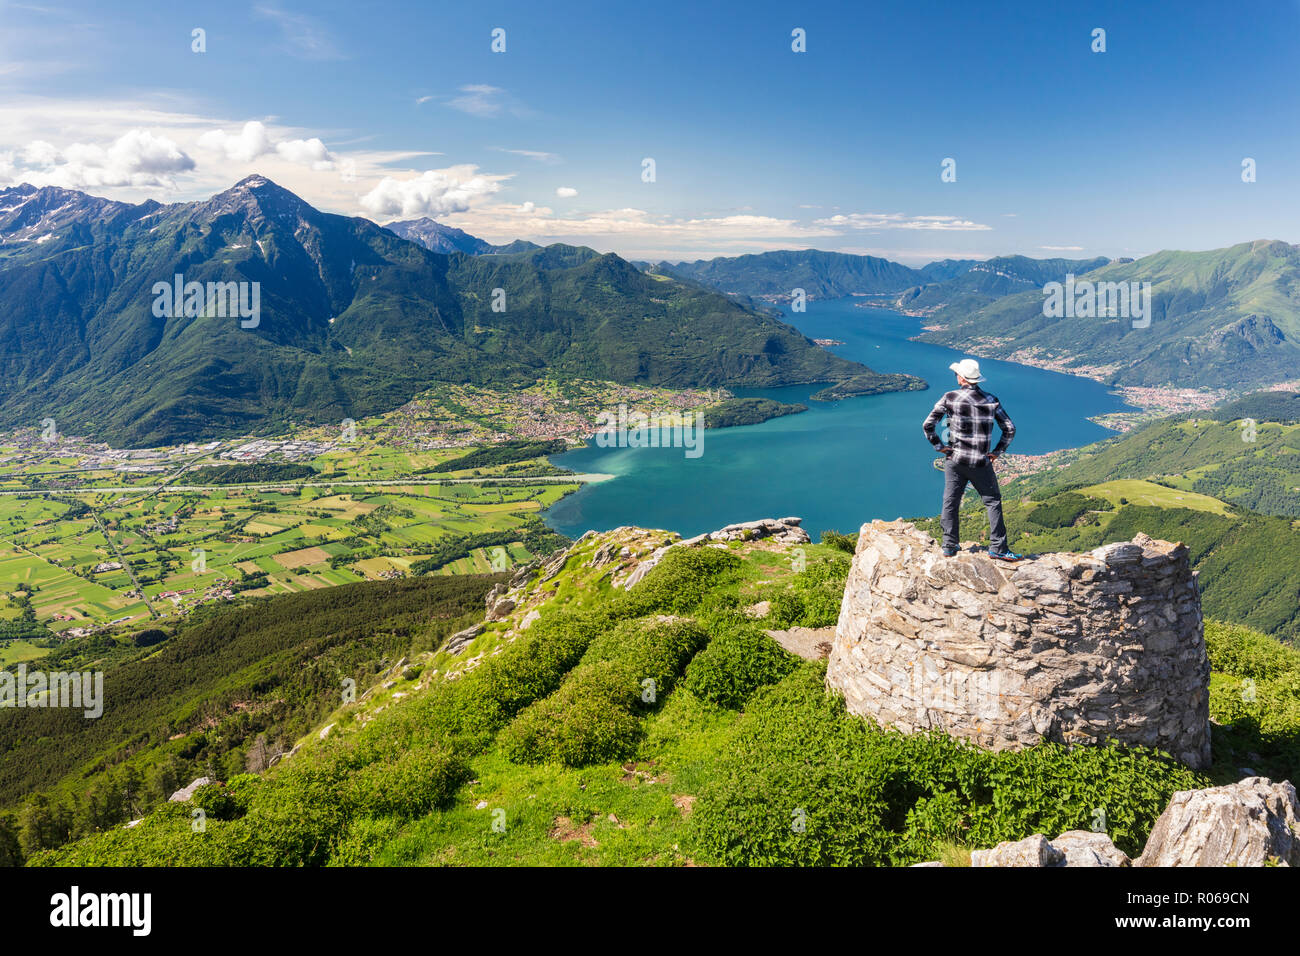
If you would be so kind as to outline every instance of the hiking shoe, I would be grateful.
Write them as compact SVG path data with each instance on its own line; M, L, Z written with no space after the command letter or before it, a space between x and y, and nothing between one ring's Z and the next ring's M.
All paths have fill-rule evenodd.
M956 556L959 550L958 548L950 548L946 547L942 549L943 556L948 557L952 557Z
M1013 552L1009 550L997 552L999 551L988 550L988 557L999 560L1008 561L1016 561L1023 560L1024 556Z

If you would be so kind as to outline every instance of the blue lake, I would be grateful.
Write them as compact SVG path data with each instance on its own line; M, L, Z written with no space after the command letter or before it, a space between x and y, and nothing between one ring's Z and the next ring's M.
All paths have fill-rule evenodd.
M765 517L800 516L815 541L823 530L855 531L866 520L938 514L943 477L931 464L936 455L924 437L920 425L939 396L956 384L948 365L964 355L951 349L908 340L920 331L923 320L882 309L857 307L858 298L808 302L807 312L786 318L809 337L842 340L833 351L882 372L906 372L925 378L931 388L827 403L807 400L821 385L732 390L738 394L805 403L810 411L754 425L705 431L700 457L687 458L681 448L599 448L593 443L550 460L573 471L613 474L615 479L586 485L545 512L546 523L570 537L624 525L669 529L688 536L716 529L728 523ZM982 358L985 389L999 397L1018 428L1012 453L1035 454L1087 444L1115 434L1087 418L1128 407L1104 385L1088 379Z

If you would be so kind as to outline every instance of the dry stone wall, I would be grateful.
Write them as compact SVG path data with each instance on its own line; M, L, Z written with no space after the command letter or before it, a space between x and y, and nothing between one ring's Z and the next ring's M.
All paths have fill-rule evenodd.
M1113 740L1165 750L1197 770L1210 766L1207 662L1199 598L1186 547L1141 536L1084 554L1049 554L1010 565L967 550L947 559L932 538L905 521L873 521L861 529L828 664L827 683L842 693L851 712L909 732L935 728L993 749L1018 748L1049 740L1070 744Z

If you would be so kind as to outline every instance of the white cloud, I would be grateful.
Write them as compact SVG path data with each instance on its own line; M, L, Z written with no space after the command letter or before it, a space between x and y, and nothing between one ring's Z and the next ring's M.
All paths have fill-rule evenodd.
M576 188L563 186L556 189L556 196L560 198L572 198L578 196L578 191Z
M208 132L199 137L199 146L204 149L223 154L226 158L236 162L248 163L270 152L272 145L264 124L256 121L246 122L240 133L231 134L219 129Z
M77 100L29 96L0 98L0 180L85 189L109 198L135 202L148 198L176 201L205 199L252 173L261 173L325 211L359 215L358 196L384 176L411 177L427 166L427 150L370 150L361 139L346 150L326 151L313 140L333 138L320 131L291 127L265 120L260 124L265 137L246 131L247 122L177 109L173 102L86 99ZM54 165L53 158L65 159L70 142L99 145L106 154L113 143L132 130L148 130L153 136L174 143L186 159L176 159L183 172L147 175L144 163L132 176L95 174ZM49 160L38 165L25 164L23 156L29 154ZM328 168L327 151L334 158L334 169ZM220 136L205 139L213 131Z
M531 115L531 111L501 88L485 84L472 84L459 87L460 95L449 100L447 105L468 114L486 118L493 118L506 114L517 116Z
M191 170L196 166L194 161L174 140L143 129L131 129L122 134L106 147L96 143L74 142L60 149L46 140L34 140L15 151L7 151L0 161L0 175L6 180L31 182L35 185L79 189L103 187L170 187L174 185L173 175Z
M319 138L301 139L285 139L276 143L264 123L257 121L248 121L238 134L232 134L220 129L209 131L198 138L200 147L223 155L233 162L248 163L273 152L289 162L310 167L315 170L330 170L335 168L336 159Z
M858 229L899 229L945 231L982 231L991 230L990 226L952 216L908 216L901 214L863 213L855 213L847 215L839 214L827 218L814 220L814 224L832 227Z
M335 159L319 138L314 137L309 139L288 140L276 144L276 152L285 159L296 164L307 165L316 170L329 170L335 167Z
M1041 250L1056 251L1082 251L1084 247L1072 245L1073 246L1044 245L1039 247Z
M295 57L308 60L329 60L343 58L333 40L320 22L308 16L292 13L273 6L256 6L253 11L260 17L271 20L279 26L282 31L285 51Z
M495 151L516 155L531 159L535 161L547 164L555 164L563 161L562 157L557 154L549 152L534 150L501 148L503 147L488 147Z
M414 179L399 180L387 175L368 193L359 200L361 205L371 216L388 218L437 217L468 211L475 202L500 190L501 181L510 177L479 174L477 165L461 165L438 170L429 170Z
M645 210L630 207L594 212L583 216L560 217L550 208L527 202L522 204L483 203L465 213L451 215L445 222L497 243L520 238L544 243L561 242L580 244L633 257L668 258L701 257L745 251L805 247L815 239L841 235L837 230L806 225L793 220L748 214L686 219L653 214Z

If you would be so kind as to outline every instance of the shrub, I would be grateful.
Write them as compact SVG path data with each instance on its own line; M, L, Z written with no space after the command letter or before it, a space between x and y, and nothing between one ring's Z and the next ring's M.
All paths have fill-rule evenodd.
M851 555L855 553L858 537L857 533L849 535L840 533L834 530L827 530L822 533L821 544L843 551Z
M630 754L639 738L640 718L637 712L640 690L637 679L614 661L600 661L576 670L557 692L526 709L501 735L503 750L508 758L519 763L555 762L575 766L608 761Z
M784 650L754 622L722 622L710 625L712 636L707 647L698 653L687 668L682 685L696 696L728 708L740 708L759 687L776 683L798 666L798 659Z
M656 695L668 693L686 664L709 639L708 632L693 620L668 618L628 621L594 639L580 662L584 665L605 661L616 663L635 680L638 688L643 688L647 679L653 681Z
M776 592L771 599L770 620L778 627L802 626L815 628L834 625L837 621L842 601L845 583L851 564L848 558L836 557L813 563L794 577L790 587Z
M711 590L718 586L723 578L741 565L741 559L723 549L708 547L675 547L668 551L657 566L628 593L627 600L634 613L627 616L641 616L655 612L685 614L695 609Z
M143 630L134 636L133 642L136 647L148 647L165 641L169 636L166 631L156 628L151 628Z
M403 821L395 816L375 818L363 818L352 821L333 847L327 866L346 867L368 865L383 846L394 839L400 831Z
M1295 779L1300 773L1300 652L1265 635L1243 627L1208 620L1205 629L1207 649L1213 670L1210 687L1210 709L1216 777L1228 782L1238 780L1242 766L1275 779Z
M757 695L737 725L714 780L703 789L692 816L692 836L699 856L713 863L737 865L903 865L935 858L954 843L983 848L1040 832L1053 837L1068 829L1090 829L1099 808L1104 812L1110 836L1125 852L1136 852L1175 791L1204 785L1204 780L1163 754L1108 746L1066 748L1048 743L1021 752L987 752L939 734L905 735L846 713L841 698L824 690L825 664L806 662L776 686Z
M447 803L461 783L469 777L469 766L461 756L449 749L412 750L391 761L370 763L350 777L347 798L354 812L369 816L389 816L409 818L425 814Z
M507 757L517 762L558 762L572 767L631 756L641 735L641 716L669 692L688 660L708 639L707 633L692 621L670 619L629 621L594 640L581 661L557 692L529 707L504 731L500 739Z
M1065 528L1073 525L1078 518L1095 505L1096 500L1073 492L1068 492L1056 496L1038 505L1027 513L1026 520L1045 528Z

